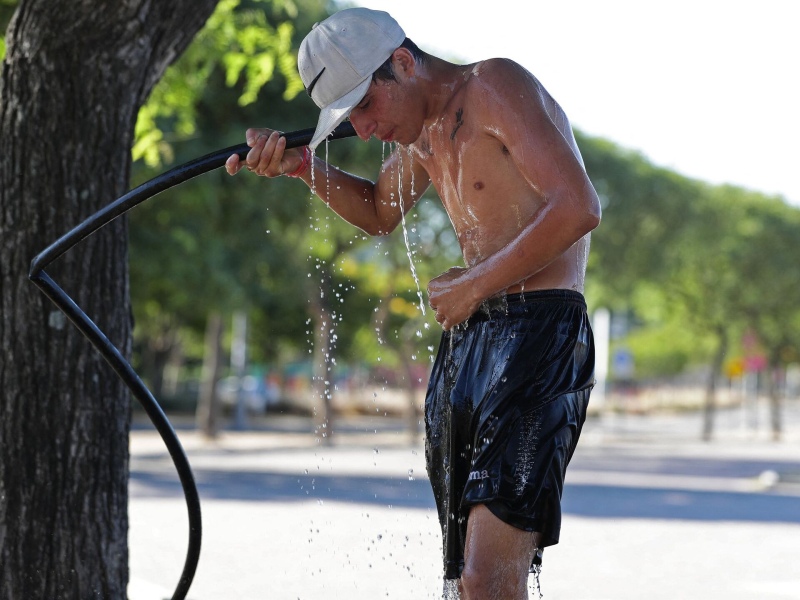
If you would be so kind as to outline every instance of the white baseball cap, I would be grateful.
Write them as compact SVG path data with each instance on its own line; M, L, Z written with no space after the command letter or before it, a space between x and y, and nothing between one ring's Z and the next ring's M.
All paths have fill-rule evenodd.
M321 110L315 133L309 146L314 149L343 121L364 97L370 85L373 73L383 64L402 43L406 37L402 28L388 13L364 8L352 8L339 11L324 21L315 25L301 44L298 57L298 69L307 92Z

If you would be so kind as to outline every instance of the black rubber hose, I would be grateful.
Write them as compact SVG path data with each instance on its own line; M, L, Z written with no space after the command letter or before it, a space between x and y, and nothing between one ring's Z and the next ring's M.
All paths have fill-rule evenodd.
M195 177L224 165L228 157L235 153L244 159L250 149L245 143L217 151L174 168L133 189L91 216L39 253L32 261L28 277L70 320L103 356L141 404L164 441L177 470L186 500L189 520L189 544L182 574L171 600L185 600L193 580L199 559L202 535L202 522L199 496L189 461L174 429L159 404L123 355L85 313L43 269L81 241L129 210L159 193ZM287 149L306 145L311 141L314 129L306 129L283 134L287 141ZM350 122L344 122L327 138L331 140L354 136L355 132Z

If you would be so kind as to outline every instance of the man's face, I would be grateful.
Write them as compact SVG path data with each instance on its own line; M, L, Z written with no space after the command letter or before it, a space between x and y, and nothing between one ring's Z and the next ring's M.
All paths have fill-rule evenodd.
M377 80L372 82L363 99L350 113L350 120L360 138L366 141L373 136L384 142L395 142L406 145L415 142L420 134L423 123L422 108L413 91L413 83L409 78L399 75L397 81L385 80Z

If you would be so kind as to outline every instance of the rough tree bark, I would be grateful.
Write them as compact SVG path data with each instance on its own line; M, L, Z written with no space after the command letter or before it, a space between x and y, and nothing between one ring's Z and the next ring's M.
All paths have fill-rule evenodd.
M66 323L54 306L26 279L31 257L67 230L127 190L132 134L138 109L169 64L181 53L214 8L217 0L22 0L7 32L7 52L0 75L0 361L0 597L7 600L28 599L125 598L128 579L127 520L128 439L130 411L128 392L82 336ZM125 353L130 349L131 321L128 297L126 221L121 218L49 267L48 271Z

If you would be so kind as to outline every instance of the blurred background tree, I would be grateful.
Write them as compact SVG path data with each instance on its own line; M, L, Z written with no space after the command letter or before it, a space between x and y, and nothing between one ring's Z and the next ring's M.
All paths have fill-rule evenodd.
M770 399L773 437L781 437L780 399L786 393L786 368L796 363L800 332L797 327L798 307L792 290L800 279L800 266L795 259L800 238L800 209L788 205L785 200L731 186L712 186L651 165L641 154L629 152L607 141L578 135L588 171L604 203L603 222L594 234L587 279L587 295L591 305L607 307L628 324L616 333L615 345L631 351L639 384L662 382L694 372L706 372L702 434L706 440L712 437L714 411L719 383L749 375L762 381ZM758 347L742 347L749 334Z

